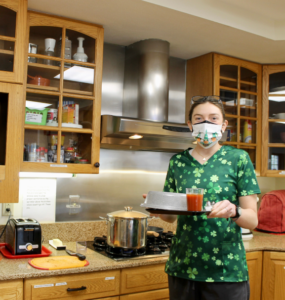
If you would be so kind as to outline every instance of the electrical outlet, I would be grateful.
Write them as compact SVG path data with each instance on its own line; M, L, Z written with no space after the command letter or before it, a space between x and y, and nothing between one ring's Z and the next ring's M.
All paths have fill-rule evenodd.
M9 216L10 214L11 211L11 217L13 214L13 208L14 208L12 203L2 203L2 216ZM10 209L10 211L7 211L7 209Z

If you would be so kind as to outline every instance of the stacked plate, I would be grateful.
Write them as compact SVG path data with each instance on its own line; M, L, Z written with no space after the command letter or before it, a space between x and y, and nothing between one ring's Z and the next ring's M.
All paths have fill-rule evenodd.
M150 191L147 195L145 202L141 204L141 207L157 209L169 210L180 211L187 211L187 209L186 194L178 193L162 192Z

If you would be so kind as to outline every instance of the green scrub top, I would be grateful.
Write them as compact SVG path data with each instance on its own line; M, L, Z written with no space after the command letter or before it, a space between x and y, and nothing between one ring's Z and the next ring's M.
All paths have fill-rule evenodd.
M169 275L197 281L210 282L239 282L248 280L248 271L244 247L241 236L241 230L239 226L230 219L220 218L208 219L206 215L187 216L179 215L178 217L176 234L173 238L169 258L166 264L165 270ZM222 146L211 158L202 165L194 158L189 154L189 150L186 150L173 156L170 160L169 167L164 188L164 192L185 193L187 188L204 188L203 207L207 201L216 202L227 200L237 205L240 203L238 197L260 193L254 169L248 154L243 150L228 146Z

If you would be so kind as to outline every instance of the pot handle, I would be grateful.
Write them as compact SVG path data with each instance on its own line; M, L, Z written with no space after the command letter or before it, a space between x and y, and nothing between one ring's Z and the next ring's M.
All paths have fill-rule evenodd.
M149 220L158 219L160 218L155 216L151 216L146 218Z
M30 77L28 78L35 79L35 77L28 75L26 76Z
M108 219L105 217L103 217L99 216L99 218L106 221L106 226L108 223Z

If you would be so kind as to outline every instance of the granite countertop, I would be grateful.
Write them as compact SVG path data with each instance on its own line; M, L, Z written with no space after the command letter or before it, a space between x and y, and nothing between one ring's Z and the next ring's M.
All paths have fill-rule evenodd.
M149 259L133 260L120 261L118 262L111 259L89 249L87 249L86 258L90 264L86 267L69 269L55 270L50 271L35 269L28 264L29 259L7 259L1 256L3 260L0 260L0 280L6 280L24 278L36 278L48 276L64 275L69 274L89 272L135 267L154 264L165 263L168 257L164 256ZM248 241L244 241L244 245L247 252L260 251L285 251L285 240L279 236L255 232L254 233L254 238ZM47 244L43 245L53 252L51 255L61 256L59 255L67 255L65 251L58 251ZM66 242L67 249L75 251L76 249L76 242Z

